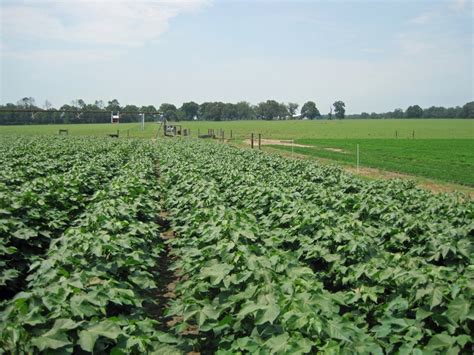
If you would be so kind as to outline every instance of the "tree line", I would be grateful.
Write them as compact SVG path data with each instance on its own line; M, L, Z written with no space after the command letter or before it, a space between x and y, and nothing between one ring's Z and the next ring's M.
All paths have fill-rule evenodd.
M204 120L209 121L252 120L341 119L347 118L352 119L360 118L364 119L393 118L474 118L474 102L470 102L461 107L431 107L423 110L419 105L410 106L405 110L399 108L391 112L379 113L366 113L346 115L345 103L339 99L330 106L327 114L322 114L314 101L308 101L302 105L300 111L297 103L282 103L275 100L268 100L255 105L245 101L235 103L213 102L206 102L199 104L193 101L183 103L180 108L170 103L163 103L158 108L153 105L140 106L134 105L121 105L117 99L106 102L97 99L92 103L87 103L81 99L74 100L69 104L65 104L56 109L47 99L42 105L37 105L33 97L26 97L19 100L16 104L10 103L0 106L0 124L44 124L67 123L109 123L111 112L128 112L120 114L120 122L137 122L140 118L139 113L145 113L145 121L157 121L163 118L172 121ZM22 110L20 109L39 110L34 115L27 112L1 112L1 110ZM70 112L60 112L65 110Z
M442 106L433 106L423 109L418 105L409 106L405 111L400 108L388 112L380 113L371 112L373 113L364 112L357 114L348 115L347 118L356 119L375 119L392 118L396 119L407 118L474 118L474 100L473 102L469 102L462 106L450 107L447 108Z

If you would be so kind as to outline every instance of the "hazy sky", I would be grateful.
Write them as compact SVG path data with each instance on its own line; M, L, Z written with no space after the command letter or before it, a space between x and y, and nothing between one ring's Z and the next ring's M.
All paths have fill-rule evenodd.
M365 111L385 111L414 104L426 107L433 105L454 106L473 100L473 6L470 0L407 1L314 0L310 1L189 0L161 1L91 1L1 0L0 49L0 103L15 102L23 96L32 96L40 106L47 99L57 106L81 98L87 102L117 98L121 104L159 104L167 102L179 105L184 101L248 101L254 104L267 99L303 104L306 100L314 100L323 114L336 99L345 101L349 113Z

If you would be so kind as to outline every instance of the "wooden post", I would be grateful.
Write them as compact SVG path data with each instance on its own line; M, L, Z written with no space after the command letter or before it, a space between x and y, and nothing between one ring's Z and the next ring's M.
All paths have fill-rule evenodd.
M413 140L415 137L415 132L413 129L412 136Z
M254 135L255 134L251 133L251 149L255 148L254 147Z
M129 138L129 129L127 129L127 138Z
M397 139L398 137L398 133L396 129L395 136Z
M119 136L119 130L117 130L117 139Z
M231 129L230 131L230 139L234 138L233 137L233 134Z
M261 135L259 132L258 137L258 147L260 151L261 149Z
M357 172L359 172L359 165L360 161L359 156L359 144L357 144Z
M200 129L198 127L198 139L200 135Z

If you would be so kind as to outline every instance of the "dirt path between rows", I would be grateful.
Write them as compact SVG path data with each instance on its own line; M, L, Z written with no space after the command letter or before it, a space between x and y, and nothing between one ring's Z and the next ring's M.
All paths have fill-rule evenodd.
M327 147L322 148L311 145L298 144L291 140L285 140L265 139L261 139L261 145L270 145L289 146L298 147L309 148L320 149L338 153L347 154L348 152L344 150L339 148L335 148ZM251 140L249 139L245 139L244 143L250 146L251 144ZM254 146L258 146L258 139L254 139Z
M176 255L169 241L175 238L175 234L171 226L168 218L169 214L167 211L161 211L157 219L162 230L160 234L165 243L165 247L158 261L157 270L158 277L157 288L153 291L154 304L147 307L148 314L159 323L158 329L164 332L172 332L171 328L183 320L183 316L170 316L166 315L166 310L170 304L176 297L175 289L178 283L183 280L186 280L186 276L182 276L179 269L172 270L172 265L176 259ZM197 326L190 326L179 334L183 336L196 336L199 334ZM192 351L185 353L188 355L199 355L201 352Z
M290 140L283 140L265 139L261 139L261 145L273 145L292 146L297 147L314 148L314 146L298 144L294 143ZM251 139L244 140L247 145L251 145ZM254 139L254 146L258 146L258 139Z

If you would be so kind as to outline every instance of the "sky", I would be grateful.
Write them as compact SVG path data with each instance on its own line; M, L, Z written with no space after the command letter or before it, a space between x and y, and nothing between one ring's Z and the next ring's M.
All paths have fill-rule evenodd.
M327 0L253 0L125 0L70 0L66 1L30 0L0 0L0 104L17 101L23 97L34 97L39 107L48 99L56 108L75 99L82 99L88 103L100 99L106 102L115 98L122 104L156 105L167 102L178 106L187 101L219 101L230 102L247 101L253 104L269 99L302 104L308 100L315 101L322 114L337 100L345 101L347 113L382 112L417 104L423 107L436 106L461 106L474 98L473 58L474 54L473 26L474 22L473 2L469 0L399 0L395 1Z

